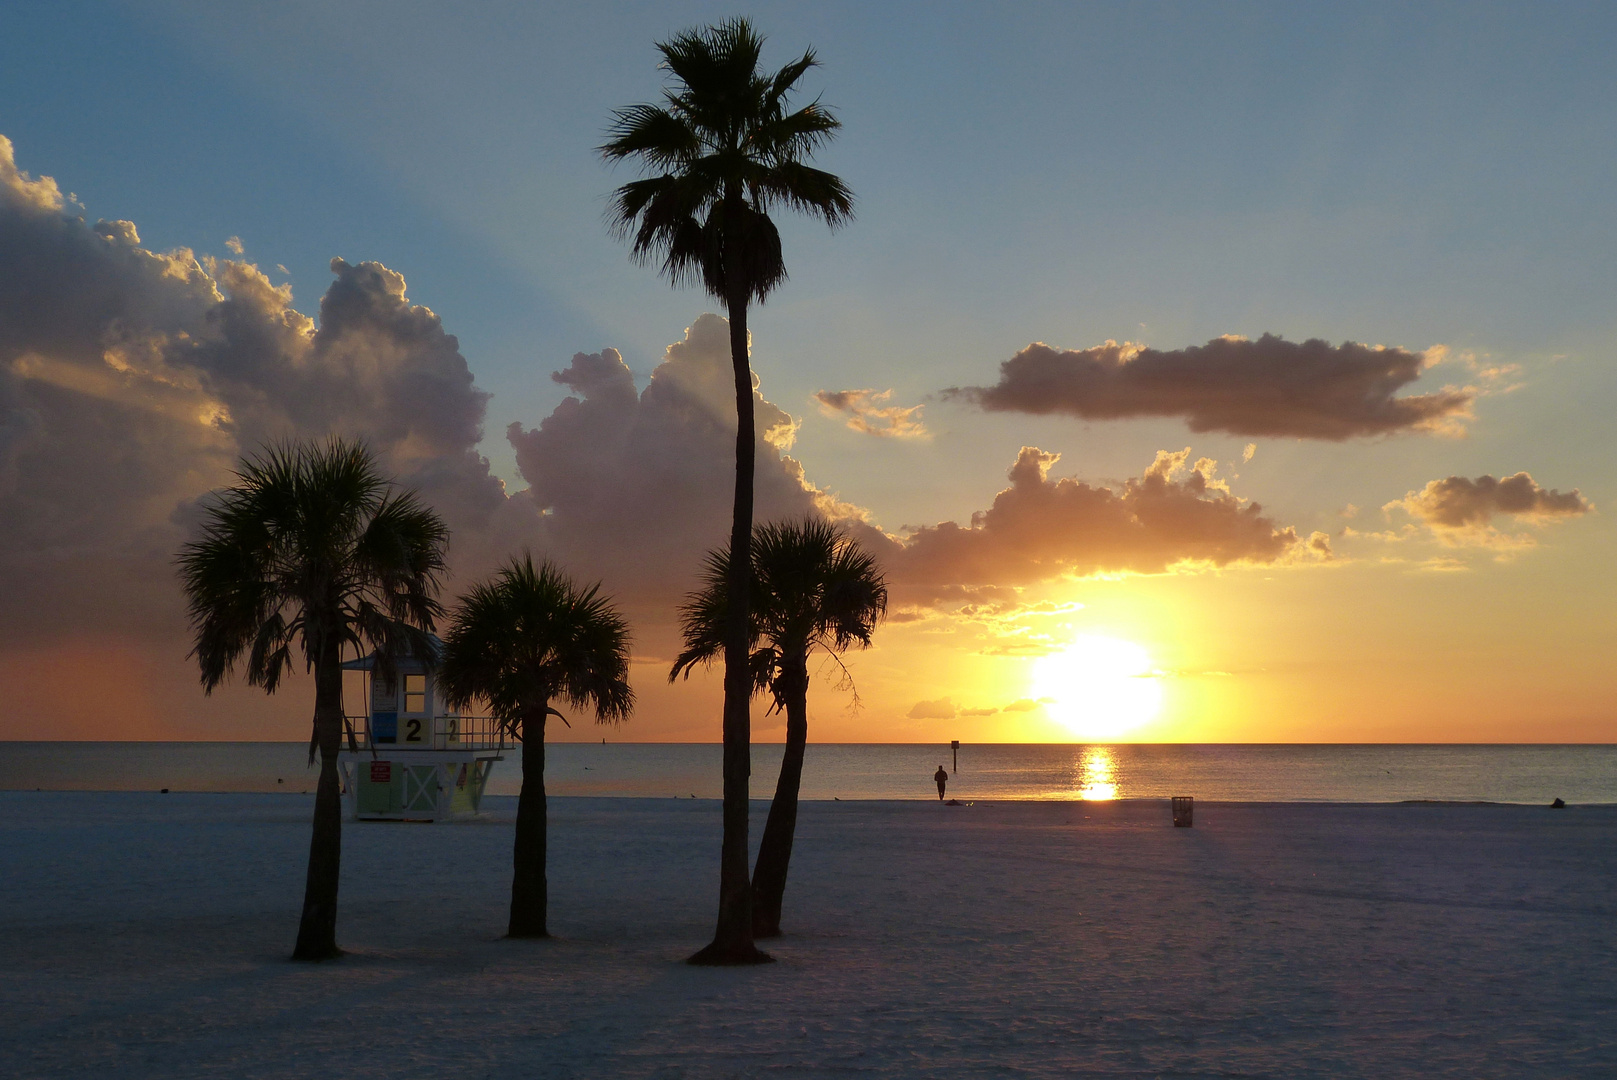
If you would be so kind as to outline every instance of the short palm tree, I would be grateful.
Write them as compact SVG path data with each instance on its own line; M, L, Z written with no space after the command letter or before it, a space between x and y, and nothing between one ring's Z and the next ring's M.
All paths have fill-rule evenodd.
M580 588L550 561L536 565L526 553L462 597L445 642L438 680L447 704L459 708L479 699L487 701L496 720L523 743L522 774L513 857L514 871L508 929L509 937L547 937L545 727L548 716L563 716L551 703L560 700L580 708L592 705L600 722L626 719L633 707L633 693L628 681L629 641L628 625L596 587Z
M617 110L601 153L609 162L636 159L648 175L616 189L609 213L615 225L632 238L632 255L643 261L657 260L673 284L698 283L727 306L738 422L735 487L730 546L744 569L752 527L755 438L747 317L750 303L761 302L786 278L780 236L768 214L777 207L806 212L835 227L852 218L853 195L840 179L805 162L841 125L817 100L792 110L790 94L817 59L811 49L773 74L758 69L764 39L740 17L704 29L685 32L657 45L672 79L662 105L640 104ZM767 961L753 944L746 862L750 736L746 574L739 572L730 582L730 619L724 649L724 819L719 911L714 941L690 959L694 963L731 964Z
M341 811L337 759L344 725L341 664L345 648L373 649L384 672L402 655L431 655L430 632L442 611L436 599L449 532L443 520L412 493L394 489L364 444L333 438L322 443L280 444L241 464L236 485L218 494L205 510L201 539L185 546L178 557L204 690L210 694L244 659L247 682L274 694L298 653L316 681L310 764L318 750L321 759L304 904L293 958L315 961L340 955L335 936L341 846Z
M753 687L772 692L775 707L787 715L786 741L781 771L752 876L754 937L779 936L783 898L794 836L807 729L806 711L809 655L818 649L835 658L852 646L869 647L875 626L887 608L886 582L873 556L824 520L806 518L800 521L759 526L753 535L750 621ZM680 611L685 648L670 670L671 681L700 663L708 664L722 652L727 613L727 584L731 567L728 551L709 554L703 589L691 595Z

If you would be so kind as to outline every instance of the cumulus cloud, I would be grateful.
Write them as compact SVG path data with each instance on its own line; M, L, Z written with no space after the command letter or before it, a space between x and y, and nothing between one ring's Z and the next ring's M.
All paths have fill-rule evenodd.
M338 433L367 438L393 472L446 513L463 553L506 502L502 486L476 453L486 396L477 390L456 342L430 310L409 303L403 278L380 264L333 261L334 281L320 305L320 325L294 308L289 287L275 287L249 262L197 258L190 250L148 251L131 221L87 222L71 213L53 179L33 179L16 167L10 142L0 138L0 521L0 638L38 643L56 634L183 633L183 614L170 560L196 517L198 498L227 482L238 458L272 439Z
M1473 479L1457 476L1430 481L1421 490L1408 492L1404 498L1387 503L1383 510L1401 509L1429 527L1445 542L1494 546L1524 546L1531 543L1531 537L1506 537L1492 527L1496 516L1510 516L1520 523L1543 525L1590 513L1595 507L1576 489L1564 493L1541 486L1524 470L1501 479L1488 474Z
M1259 504L1243 502L1213 476L1213 462L1204 458L1189 465L1190 450L1160 452L1141 476L1114 487L1049 476L1060 455L1024 446L1007 474L1011 483L966 525L945 522L912 530L902 541L892 540L886 558L895 581L928 590L938 598L985 599L960 595L961 587L985 586L1016 587L1061 577L1124 573L1158 573L1186 563L1220 567L1236 563L1275 563L1299 548L1298 533L1266 516Z
M956 717L957 710L951 698L945 697L940 699L919 701L914 704L905 716L910 719L952 719Z
M846 427L875 436L907 439L928 437L930 433L925 428L920 415L924 406L903 407L889 404L892 390L881 391L868 388L836 391L821 390L814 395L824 414L831 417L846 416Z
M672 344L642 391L616 349L577 355L551 378L573 392L533 429L514 422L506 432L529 490L521 495L543 513L537 525L537 542L589 576L603 578L612 590L637 597L645 610L665 620L683 592L693 587L705 552L727 543L733 493L735 422L728 324L710 313L694 321L680 342ZM815 514L856 522L860 514L809 483L799 462L788 456L799 422L755 391L756 429L755 520L766 521Z
M50 177L32 178L27 172L19 170L16 164L13 143L5 136L0 134L0 206L25 212L58 212L65 206L65 200L55 180Z
M1113 341L1084 350L1058 350L1042 343L1031 344L1001 364L999 381L994 386L951 388L944 395L969 400L986 410L1066 415L1095 420L1174 416L1184 418L1192 431L1334 440L1412 430L1456 432L1468 417L1475 390L1447 388L1427 394L1397 397L1398 391L1419 379L1429 360L1426 353L1346 342L1336 347L1315 338L1297 344L1267 333L1255 341L1229 335L1179 350L1159 350Z

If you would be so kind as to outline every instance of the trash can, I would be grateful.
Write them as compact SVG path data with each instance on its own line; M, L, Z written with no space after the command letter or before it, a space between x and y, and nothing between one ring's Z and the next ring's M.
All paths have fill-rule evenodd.
M1194 801L1193 797L1183 796L1173 796L1171 800L1173 826L1178 827L1193 827L1193 817Z

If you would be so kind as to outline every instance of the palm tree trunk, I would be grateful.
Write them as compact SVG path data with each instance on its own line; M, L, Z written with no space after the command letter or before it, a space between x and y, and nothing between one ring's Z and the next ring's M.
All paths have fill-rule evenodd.
M526 713L522 720L522 782L519 797L513 859L514 876L507 936L515 938L548 938L547 921L548 894L546 871L547 847L547 805L544 776L545 760L545 728L549 702L541 702L536 708Z
M787 716L786 739L781 771L760 845L753 875L753 933L755 938L779 937L782 905L795 832L801 776L806 742L806 695L808 682L805 656L793 657L789 671L784 672Z
M688 960L695 964L742 964L764 962L770 959L755 948L752 935L751 886L748 873L748 829L750 765L750 709L751 685L748 624L755 441L753 398L747 328L748 295L742 285L744 276L727 253L728 310L737 415L736 463L724 652L725 664L723 720L723 833L718 917L714 940Z
M335 937L340 871L341 825L342 812L337 762L343 723L341 688L340 646L335 634L327 634L316 667L316 695L314 729L321 759L313 820L304 905L293 960L324 960L341 956Z

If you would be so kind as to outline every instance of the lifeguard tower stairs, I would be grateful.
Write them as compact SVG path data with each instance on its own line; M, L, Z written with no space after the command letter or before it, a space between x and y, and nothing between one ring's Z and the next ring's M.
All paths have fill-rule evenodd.
M505 749L516 745L490 717L467 717L439 708L431 663L411 656L396 660L393 679L377 676L375 654L342 664L344 670L364 672L366 714L347 716L354 740L345 739L339 762L352 818L358 821L441 821L478 814L490 771Z

